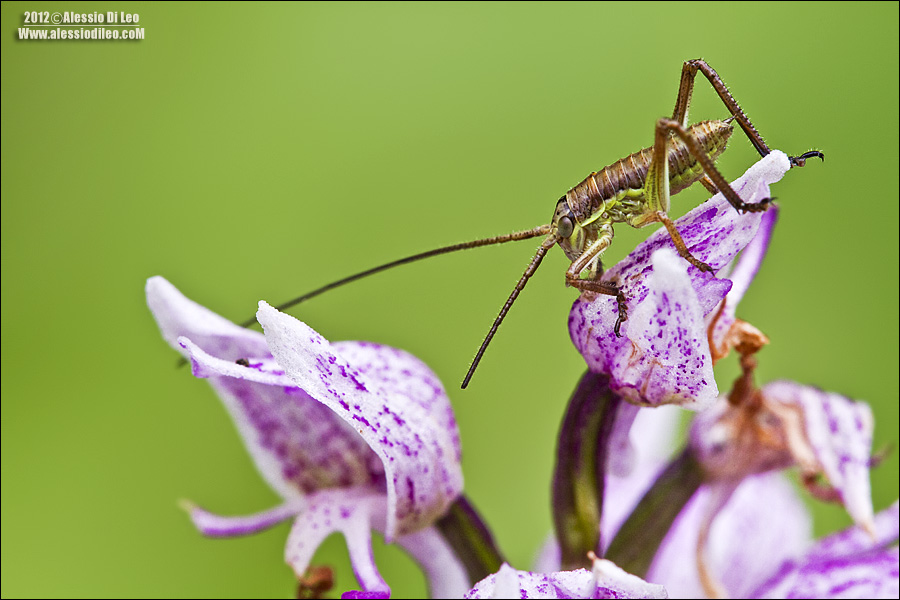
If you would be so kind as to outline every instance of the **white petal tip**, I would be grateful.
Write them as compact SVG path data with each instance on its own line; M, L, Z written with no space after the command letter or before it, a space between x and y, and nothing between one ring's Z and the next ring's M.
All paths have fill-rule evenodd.
M262 299L258 304L258 309L256 315L257 320L260 324L265 326L272 322L275 315L279 314L278 310L274 308Z

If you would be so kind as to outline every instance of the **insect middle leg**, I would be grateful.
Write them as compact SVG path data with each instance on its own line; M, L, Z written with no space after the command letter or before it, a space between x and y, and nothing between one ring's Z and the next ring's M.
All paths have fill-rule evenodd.
M641 220L645 223L659 221L665 226L679 254L700 270L712 272L713 268L692 256L673 222L666 213L670 203L670 195L668 171L668 154L671 150L669 142L671 133L677 136L685 145L690 153L700 164L705 171L704 184L708 190L711 186L716 189L740 212L760 212L767 209L771 199L767 198L756 204L745 203L724 178L699 143L680 122L670 119L660 119L657 124L652 157L645 184L645 192L648 202L649 213Z
M700 182L703 186L710 194L714 195L718 193L718 190L715 185L707 175L704 175Z
M713 269L707 264L697 259L691 254L677 229L674 222L670 219L666 213L662 211L657 211L657 219L662 222L670 236L679 254L694 266L701 271L713 272Z

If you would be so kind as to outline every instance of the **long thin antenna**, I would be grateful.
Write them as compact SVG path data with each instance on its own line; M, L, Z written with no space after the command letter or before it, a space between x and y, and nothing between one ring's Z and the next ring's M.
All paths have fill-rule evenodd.
M391 268L446 253L489 245L522 240L548 234L553 226L546 224L535 228L477 240L455 244L423 252L383 264L330 283L275 307L278 311L283 311L330 290ZM241 327L249 327L257 323L254 316L240 324Z
M556 244L559 238L555 234L549 236L544 240L516 285L491 327L476 355L462 383L461 388L465 389L470 381L488 346L506 315L514 302L527 283L529 279L535 272L541 263L548 250Z

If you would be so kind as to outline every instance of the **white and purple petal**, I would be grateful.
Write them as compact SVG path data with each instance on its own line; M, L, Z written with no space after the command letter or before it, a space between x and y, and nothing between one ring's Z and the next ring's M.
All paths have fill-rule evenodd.
M400 546L418 563L425 573L431 598L461 598L470 586L469 576L464 566L445 538L434 525L416 532L396 539L396 544Z
M857 526L850 527L840 532L835 533L817 541L807 554L808 559L820 559L845 556L871 551L873 548L886 547L892 544L896 545L900 534L900 501L895 501L892 505L876 514L874 518L874 533Z
M753 592L753 598L897 598L900 593L900 561L897 545L898 523L898 502L875 516L874 536L857 525L827 537L816 543L803 557L785 562L775 574Z
M328 407L321 404L296 385L273 359L248 358L246 366L211 356L187 338L180 338L180 344L188 351L195 375L208 378L234 421L242 438L260 473L271 487L284 498L296 498L320 489L372 485L383 479L384 466L363 438Z
M194 375L209 379L233 420L257 468L269 486L284 499L293 499L320 488L369 484L383 477L383 466L362 438L330 410L311 398L290 380L272 358L263 334L240 327L187 298L163 277L153 277L147 281L147 300L167 342L190 359Z
M792 486L780 472L746 477L735 490L712 522L705 558L711 576L723 586L730 597L748 597L759 583L772 575L784 561L802 555L811 542L811 522L805 507ZM648 573L646 580L664 584L672 598L699 598L705 596L697 565L698 536L703 522L707 520L716 494L710 486L704 484L681 513L661 545Z
M829 483L839 495L842 502L855 523L870 531L873 527L873 512L870 486L869 471L874 423L871 410L867 404L853 401L841 395L787 381L776 381L763 386L761 392L767 403L777 403L800 412L805 438L808 448L796 449L794 454L801 455L811 451L817 463L817 471L825 475ZM799 461L805 471L811 467Z
M274 508L251 515L241 516L224 516L209 512L189 501L182 501L181 505L188 513L195 527L204 535L210 537L233 537L247 535L261 531L294 517L306 508L307 502L305 498L298 498L287 502Z
M163 336L169 345L187 357L186 351L178 344L178 338L183 336L190 339L216 357L231 361L246 357L271 357L262 334L239 326L199 304L189 299L163 277L156 276L148 279L145 290L148 305L155 318Z
M348 490L326 490L309 496L306 508L297 517L289 535L285 550L285 559L299 577L305 572L316 550L327 537L335 532L341 532L346 540L352 566L357 579L364 592L386 598L390 596L390 589L381 577L374 560L371 539L372 528L383 530L386 502L384 494L377 491L366 491L362 489Z
M666 591L663 586L650 584L623 571L609 561L597 559L591 572L584 569L543 574L516 570L504 563L498 572L477 583L464 597L470 599L505 598L542 598L546 599L601 598L667 598Z
M430 525L462 491L459 433L449 400L436 376L419 360L401 351L369 343L347 342L332 344L295 319L263 306L269 337L237 326L190 300L160 276L147 281L147 299L167 341L191 360L193 375L209 379L231 415L262 476L287 502L273 509L245 517L221 517L188 503L186 507L199 531L211 536L245 535L297 516L285 554L298 576L303 574L320 540L338 530L346 536L352 564L364 591L348 593L360 597L387 597L390 592L372 560L371 533L373 528L403 546L425 567L434 593L460 596L468 586L466 574L440 533ZM275 345L277 357L296 371L297 364L316 363L315 372L287 373L268 347Z
M627 298L630 318L622 324L623 337L617 337L613 331L617 316L616 299L600 295L591 302L580 298L574 303L569 319L570 337L592 371L608 373L613 377L612 387L633 402L645 405L676 403L699 409L709 405L716 396L715 382L703 376L711 371L712 362L704 320L720 303L732 287L731 281L700 271L679 257L684 276L671 275L677 270L668 268L665 275L650 276L656 267L654 254L661 249L675 250L668 232L661 228L604 275L603 279L617 282ZM762 213L739 213L718 194L677 221L676 225L691 253L717 271L725 267L756 235L762 219ZM790 167L789 159L782 152L774 151L754 165L731 185L746 202L754 203L770 197L769 185L779 180ZM665 284L662 290L655 286Z
M624 337L617 337L614 332L615 314L608 314L605 299L601 298L590 303L580 299L574 305L569 320L570 336L592 372L610 374L612 389L634 404L655 406L672 403L698 408L706 407L714 401L718 392L712 372L712 363L705 331L705 314L687 273L686 263L672 251L661 249L648 262L648 269L641 280L642 294L628 296L629 317L624 326ZM720 301L728 291L728 280L714 280L722 283L713 303Z
M387 487L388 511L385 535L387 540L426 527L443 514L462 490L462 475L459 459L459 437L449 412L449 400L437 379L420 361L400 351L367 344L358 346L353 352L334 346L305 324L261 302L257 317L264 328L267 341L275 359L294 383L353 427L383 462ZM396 365L400 373L391 370Z
M831 559L799 564L787 567L765 586L755 592L753 598L840 598L873 599L896 599L900 593L898 582L898 548L894 547L863 555Z

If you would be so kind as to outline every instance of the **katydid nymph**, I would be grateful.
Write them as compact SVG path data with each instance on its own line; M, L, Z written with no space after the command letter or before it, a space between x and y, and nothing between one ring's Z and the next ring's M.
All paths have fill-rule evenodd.
M449 252L543 236L541 244L503 306L477 352L461 385L466 388L486 349L512 305L553 245L560 245L571 263L565 274L566 284L583 292L609 295L617 298L618 316L614 329L618 337L621 323L628 318L627 299L615 282L603 280L602 255L612 241L614 223L624 223L639 228L658 222L666 228L679 254L699 270L712 271L710 267L692 256L668 215L671 196L699 181L712 193L721 193L738 212L759 212L768 209L770 198L755 204L745 203L716 168L715 162L724 150L736 122L762 157L771 151L714 69L701 59L684 62L675 108L671 118L661 118L656 122L654 144L628 156L588 176L558 200L550 223L532 229L441 247L387 263L336 281L275 307L284 310L332 289L390 268ZM707 78L732 116L723 120L709 120L688 126L688 112L698 71ZM809 157L825 158L821 152L814 150L789 159L792 167L802 167ZM246 327L256 322L254 318L241 324Z

